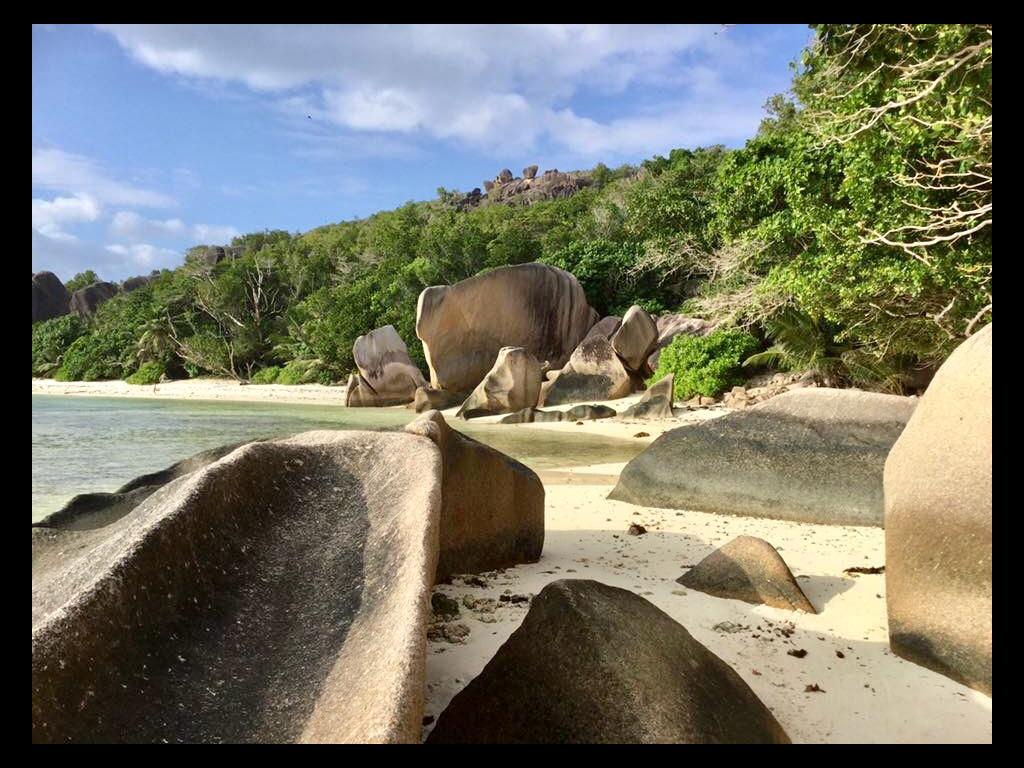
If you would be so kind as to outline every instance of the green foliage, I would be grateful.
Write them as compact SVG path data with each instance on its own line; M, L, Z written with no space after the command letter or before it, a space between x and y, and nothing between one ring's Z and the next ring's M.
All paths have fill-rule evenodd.
M163 363L153 361L144 363L131 375L124 380L128 383L135 385L152 385L158 383L165 372Z
M56 371L55 378L61 381L92 381L121 378L134 368L134 355L130 353L134 346L134 340L130 331L122 328L112 328L103 333L94 332L77 339L65 352L61 365Z
M741 364L758 346L757 339L748 333L737 329L715 331L705 336L677 335L660 354L657 370L647 383L652 384L670 373L675 374L674 393L676 398L688 399L696 395L715 397L727 389L742 383Z
M280 366L270 366L259 371L250 378L250 383L259 385L266 384L274 384L281 370Z
M289 385L316 383L329 384L331 379L325 377L323 372L318 365L318 361L298 360L292 360L281 369L274 383Z
M65 283L65 287L70 295L79 289L100 281L100 279L94 271L90 269L77 274Z
M86 326L77 316L69 314L32 324L32 376L47 377L53 375L62 363L63 356L71 345L86 332Z

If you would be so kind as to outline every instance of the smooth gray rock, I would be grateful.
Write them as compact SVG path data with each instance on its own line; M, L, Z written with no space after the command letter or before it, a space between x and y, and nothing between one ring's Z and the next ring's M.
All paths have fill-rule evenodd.
M622 323L622 319L616 316L606 316L594 325L588 332L585 339L595 336L601 336L610 340Z
M504 347L499 352L492 368L464 402L456 415L464 419L517 411L537 405L541 382L541 366L534 356L523 347Z
M171 481L124 517L104 527L85 531L32 528L32 741L36 742L420 742L425 678L425 629L437 556L442 474L442 454L433 442L407 433L310 432L292 438L248 444L204 468Z
M625 467L609 498L649 506L826 524L882 526L883 518L882 474L886 456L912 414L917 399L849 390L810 388L788 392L750 408L697 424L684 426L664 433Z
M647 359L658 340L659 332L655 322L647 312L637 305L632 305L623 317L622 322L610 340L613 348L629 370L636 372L642 372Z
M638 402L630 406L620 413L620 418L632 418L654 420L670 419L674 417L673 410L674 388L674 374L670 373L648 388Z
M990 695L992 691L993 400L992 324L964 341L939 368L908 425L892 449L885 464L886 591L890 645L896 654Z
M582 404L569 409L565 412L565 420L572 421L578 421L610 418L616 416L616 411L610 407L601 405Z
M417 388L412 405L417 414L430 410L444 410L459 404L463 400L458 395L426 385Z
M550 387L545 390L542 405L558 405L590 400L611 400L626 396L632 392L638 381L626 369L612 347L611 342L602 336L596 335L584 340L577 348Z
M506 424L528 423L539 422L558 422L566 419L565 413L560 411L547 411L529 407L508 415L501 419L499 423Z
M526 618L475 679L455 696L439 718L426 743L556 743L790 743L786 733L766 707L734 670L691 636L686 629L642 597L629 591L588 580L558 580L547 585L533 600Z
M351 378L346 393L346 407L372 406L376 407L405 404L413 401L417 388L428 385L425 378L409 357L407 347L393 326L389 325L373 330L357 338L353 346L353 358L360 374L356 377Z

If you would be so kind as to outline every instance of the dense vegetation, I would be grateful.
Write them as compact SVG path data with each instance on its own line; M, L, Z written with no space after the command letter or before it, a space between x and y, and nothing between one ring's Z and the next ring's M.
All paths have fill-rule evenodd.
M138 379L150 381L157 369L171 376L211 374L281 383L342 381L353 367L352 344L357 336L387 323L395 326L417 364L426 367L414 329L416 298L425 286L452 283L502 265L539 261L567 269L579 278L591 303L601 314L620 314L634 302L652 312L681 311L751 332L766 351L750 363L817 370L829 382L900 390L912 370L933 366L991 316L991 27L982 25L816 25L816 40L796 67L791 97L775 96L757 134L741 149L678 149L633 168L594 168L591 185L571 197L520 206L497 204L459 211L457 196L440 188L437 199L298 234L265 231L235 239L244 256L209 267L196 259L102 305L88 328L64 317L33 327L33 374L69 379L126 378L144 368Z

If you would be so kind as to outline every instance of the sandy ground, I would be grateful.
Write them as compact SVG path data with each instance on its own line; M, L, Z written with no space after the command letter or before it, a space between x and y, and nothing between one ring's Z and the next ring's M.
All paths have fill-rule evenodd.
M345 386L303 385L244 385L235 380L210 378L182 380L152 385L132 385L123 381L69 382L32 378L32 394L114 397L158 398L188 400L210 400L344 406Z
M879 528L827 526L646 508L606 499L612 485L580 483L588 474L609 484L624 464L613 464L563 470L578 482L560 482L556 472L543 473L546 489L546 537L542 560L493 575L486 588L467 585L457 578L436 588L462 603L463 596L498 598L504 592L530 596L560 577L592 579L639 593L682 624L693 636L732 666L772 711L795 743L991 743L991 698L891 654L888 645L884 575L850 576L842 571L853 566L878 566L884 564L884 532ZM777 547L819 614L811 615L716 598L681 587L674 580L717 547L744 533L764 538ZM465 645L429 641L426 715L437 717L457 692L475 677L524 618L529 604L501 604L490 614L462 607L459 620L471 630ZM641 523L649 532L638 537L626 534L630 523ZM803 659L787 655L788 650L806 649ZM823 691L804 692L813 683ZM793 628L789 638L780 630Z

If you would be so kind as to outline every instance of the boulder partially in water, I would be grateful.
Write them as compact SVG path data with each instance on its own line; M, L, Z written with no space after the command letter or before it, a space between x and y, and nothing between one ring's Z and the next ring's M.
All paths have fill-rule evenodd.
M587 580L558 580L547 585L533 601L523 622L476 677L451 700L426 741L430 743L663 743L686 744L725 743L789 743L790 739L765 705L733 669L690 635L686 629L648 601L630 591Z
M346 393L346 406L352 407L367 406L385 406L405 404L413 401L417 389L427 385L425 378L409 357L407 347L393 326L387 325L358 337L353 346L353 357L360 374L350 377Z
M684 426L664 433L624 468L610 498L643 505L824 524L882 526L884 510L882 480L885 459L913 412L917 399L851 390L808 388L785 393L753 407L701 423Z
M247 444L200 470L174 479L117 521L91 531L33 527L32 742L416 742L420 740L425 674L425 627L437 558L442 479L442 455L432 442L404 433L312 432L291 438Z

